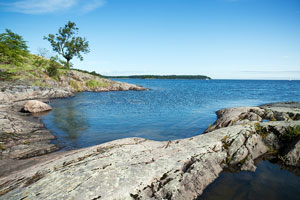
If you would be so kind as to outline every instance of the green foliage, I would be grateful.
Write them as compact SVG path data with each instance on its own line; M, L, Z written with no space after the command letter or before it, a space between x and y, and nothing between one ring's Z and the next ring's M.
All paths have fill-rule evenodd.
M0 69L0 81L5 80L11 80L12 78L13 73L12 75L12 73L8 72L4 69Z
M55 57L51 57L50 62L50 64L48 68L47 67L47 72L50 77L54 77L58 75L58 69L60 66L61 65L57 62Z
M96 88L107 87L108 85L109 84L101 81L95 80L90 80L86 82L86 86L93 89Z
M34 56L33 61L33 65L37 67L41 67L47 65L49 61L42 57L38 56Z
M21 65L24 61L24 57L28 56L28 48L25 41L23 40L22 36L12 32L12 31L8 29L7 28L5 33L0 34L0 62L8 64Z
M72 57L76 57L83 61L83 58L81 54L82 53L87 53L89 52L88 41L84 38L77 36L78 32L78 28L77 28L75 23L70 21L63 27L64 28L60 27L58 33L54 34L50 34L46 37L44 35L44 39L49 41L54 51L58 53L63 56L66 60L65 67L69 68L70 66L70 60L74 58Z
M285 133L280 136L280 140L287 143L292 141L296 138L300 136L300 125L298 125L294 126L293 127L291 126L287 127Z
M58 62L62 64L66 69L69 69L73 67L73 64L69 62L59 59L59 61Z

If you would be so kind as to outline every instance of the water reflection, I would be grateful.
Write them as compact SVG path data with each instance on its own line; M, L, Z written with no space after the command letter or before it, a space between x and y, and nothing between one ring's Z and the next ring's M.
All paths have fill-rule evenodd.
M250 172L244 171L237 173L233 173L226 171L221 173L219 177L210 185L204 190L204 193L196 200L255 200L259 199L286 200L300 200L300 177L296 175L296 174L281 167L278 163L265 160L263 160L258 163L257 168L255 172Z
M89 128L89 124L87 118L84 111L83 113L76 104L76 103L74 98L69 98L67 102L59 105L55 105L59 107L56 107L52 112L51 123L56 125L56 132L62 132L63 134L59 136L62 137L65 142L65 143L61 145L65 145L68 143L72 143L73 146L80 146L79 136L82 136L87 129Z

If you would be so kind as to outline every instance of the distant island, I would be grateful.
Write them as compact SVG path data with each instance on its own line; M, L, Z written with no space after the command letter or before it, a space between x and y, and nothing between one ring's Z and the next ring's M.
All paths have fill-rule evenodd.
M128 76L105 76L105 78L124 78L143 79L195 79L208 80L212 79L210 77L203 75L132 75Z

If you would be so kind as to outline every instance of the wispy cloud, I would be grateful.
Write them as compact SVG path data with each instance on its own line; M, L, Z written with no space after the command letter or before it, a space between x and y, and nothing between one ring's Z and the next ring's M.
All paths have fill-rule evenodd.
M89 0L91 1L86 1L82 8L83 13L84 12L88 12L93 10L104 5L107 2L104 0Z
M104 5L106 1L107 0L15 0L5 3L0 3L1 9L10 12L14 12L28 14L40 14L51 13L68 11L72 9L79 10L77 11L84 12L88 12L93 10Z

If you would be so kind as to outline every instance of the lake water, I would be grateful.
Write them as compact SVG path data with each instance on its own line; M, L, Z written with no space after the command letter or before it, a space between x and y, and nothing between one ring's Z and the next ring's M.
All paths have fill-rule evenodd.
M170 140L190 137L201 134L206 128L216 120L215 111L223 108L245 106L255 106L267 103L286 101L300 101L300 81L265 81L243 80L162 80L125 79L119 80L144 86L152 90L146 91L129 91L98 93L84 92L70 98L53 100L50 102L53 109L48 115L42 117L42 122L58 137L53 142L61 146L65 150L73 149L90 146L126 137L141 137L156 140ZM257 172L241 172L237 174L222 172L218 179L206 189L201 199L227 200L232 199L300 199L300 177L286 170L281 170L279 166L263 160L258 165Z
M122 91L98 93L86 92L78 94L74 97L64 99L52 100L51 105L54 109L46 116L42 117L42 120L46 125L58 138L54 142L68 149L73 149L90 146L126 137L141 137L160 141L165 140L171 140L185 138L201 134L207 128L209 124L213 124L216 119L215 111L222 108L244 106L255 106L266 103L284 101L300 101L300 81L263 81L241 80L164 80L123 79L123 81L137 84L152 89L148 91Z

